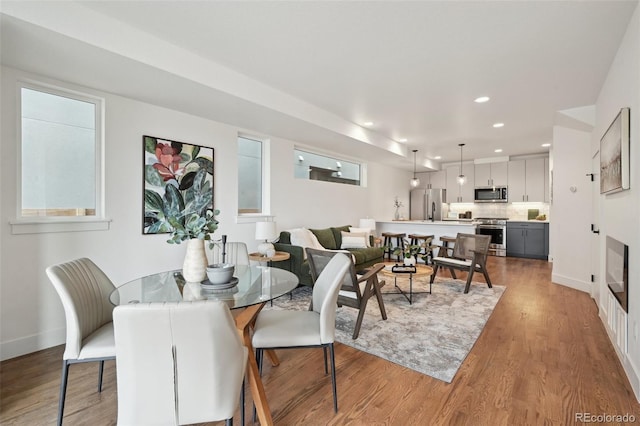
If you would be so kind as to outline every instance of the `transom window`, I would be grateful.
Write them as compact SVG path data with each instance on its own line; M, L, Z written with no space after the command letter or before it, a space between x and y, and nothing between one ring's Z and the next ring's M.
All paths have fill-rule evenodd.
M357 163L296 149L294 149L294 177L302 179L319 180L323 181L361 186L361 165Z

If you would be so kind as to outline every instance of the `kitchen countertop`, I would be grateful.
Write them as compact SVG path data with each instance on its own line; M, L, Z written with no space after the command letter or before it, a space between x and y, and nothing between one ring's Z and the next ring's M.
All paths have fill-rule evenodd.
M409 224L416 225L433 225L456 226L474 226L478 223L471 220L461 221L449 220L441 221L419 220L390 220L388 221L380 220L375 221L378 223Z

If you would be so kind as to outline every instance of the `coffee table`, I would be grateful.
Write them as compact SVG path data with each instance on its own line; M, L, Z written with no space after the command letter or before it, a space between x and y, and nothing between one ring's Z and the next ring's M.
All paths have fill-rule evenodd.
M392 267L397 265L392 263L385 263L384 268L379 271L384 275L391 276L394 278L394 286L398 291L401 294L412 304L413 296L415 294L419 294L426 293L431 294L432 286L431 282L429 282L429 292L413 292L413 280L414 276L419 277L425 277L433 275L433 269L429 266L420 264L416 265L416 272L402 272L392 271ZM409 291L408 293L402 290L397 284L398 277L405 277L408 275L409 281Z

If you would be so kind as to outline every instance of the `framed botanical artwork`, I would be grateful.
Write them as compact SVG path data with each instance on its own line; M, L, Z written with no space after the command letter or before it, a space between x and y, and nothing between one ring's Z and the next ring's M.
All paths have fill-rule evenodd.
M144 175L143 226L143 234L157 234L168 233L173 230L170 220L180 218L181 212L197 212L202 215L209 211L213 211L213 193L214 149L212 148L144 135L143 140Z
M603 136L600 142L600 194L607 194L625 190L630 188L630 161L629 157L630 145L630 112L629 108L622 108Z

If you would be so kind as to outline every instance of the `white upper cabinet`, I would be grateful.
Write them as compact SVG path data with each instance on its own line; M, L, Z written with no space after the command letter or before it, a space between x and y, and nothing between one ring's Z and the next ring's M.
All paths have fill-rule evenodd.
M508 162L504 161L505 162L487 163L475 164L475 186L481 187L486 186L506 186L508 183Z
M537 158L533 159L508 161L508 198L509 202L545 202L545 158Z
M420 181L419 188L432 189L442 189L446 188L446 170L439 170L441 171L429 172L422 172L416 173L416 177L418 177Z
M460 169L459 165L453 165L446 168L446 188L447 192L446 197L448 203L457 202L473 203L474 201L475 176L473 164L463 164L463 172L467 179L464 185L458 185L457 178L460 173L459 170Z

